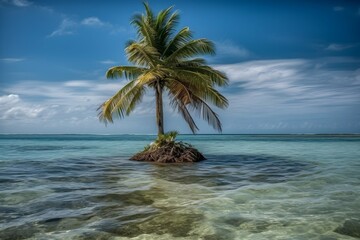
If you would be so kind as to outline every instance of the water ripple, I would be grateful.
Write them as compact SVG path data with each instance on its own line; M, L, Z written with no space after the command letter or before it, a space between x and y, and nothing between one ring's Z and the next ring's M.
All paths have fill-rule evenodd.
M109 156L97 156L87 157L82 154L78 155L78 150L88 147L71 146L65 142L61 146L52 149L51 144L32 150L19 146L18 150L32 154L31 158L22 158L0 161L0 239L108 239L114 237L146 239L286 239L290 236L305 239L347 239L346 234L357 236L353 226L358 226L360 215L355 209L360 209L360 193L357 162L333 164L330 153L322 162L314 155L314 160L303 157L272 154L207 154L208 160L194 164L178 164L168 165L134 162L116 154ZM41 151L45 152L41 159L37 159L36 154ZM71 155L63 155L65 148ZM328 144L325 140L321 144Z

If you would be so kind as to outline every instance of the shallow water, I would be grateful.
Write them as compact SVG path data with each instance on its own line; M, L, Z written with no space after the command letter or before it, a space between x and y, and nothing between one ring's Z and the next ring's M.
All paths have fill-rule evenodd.
M159 165L129 161L128 157L153 140L155 136L134 136L130 135L114 136L79 135L0 135L0 239L196 239L212 240L219 239L354 239L359 234L360 214L360 136L276 135L183 135L179 139L189 142L205 153L207 160L196 164ZM347 226L356 226L351 229Z

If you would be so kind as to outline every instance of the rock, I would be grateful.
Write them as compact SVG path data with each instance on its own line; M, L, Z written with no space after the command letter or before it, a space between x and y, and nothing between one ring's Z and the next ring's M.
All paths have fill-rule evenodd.
M360 238L360 221L356 220L346 220L343 225L343 226L338 227L335 231L337 233L349 236L354 237Z
M197 162L206 159L199 151L188 144L180 142L169 142L160 146L151 145L141 152L138 153L131 157L131 160L142 161L154 162L161 163L172 163L193 162Z

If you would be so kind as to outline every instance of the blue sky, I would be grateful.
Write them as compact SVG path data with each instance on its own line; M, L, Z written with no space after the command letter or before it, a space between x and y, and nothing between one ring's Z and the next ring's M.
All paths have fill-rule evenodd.
M352 1L186 1L159 1L151 0L150 5L156 11L172 5L181 13L180 27L189 26L197 38L208 38L216 44L217 56L206 57L210 65L225 72L230 80L230 86L220 90L229 99L230 107L225 110L216 109L223 123L223 133L360 133L360 2ZM124 52L124 46L127 41L135 38L135 31L129 23L132 15L143 11L142 1L85 1L60 1L0 0L0 133L96 133L101 134L142 133L147 134L156 133L153 94L149 92L144 101L131 116L106 127L98 121L96 108L123 86L126 80L106 80L104 74L110 66L128 64ZM166 107L165 130L178 130L182 133L191 133L185 123L177 113ZM217 133L202 120L196 118L201 133Z

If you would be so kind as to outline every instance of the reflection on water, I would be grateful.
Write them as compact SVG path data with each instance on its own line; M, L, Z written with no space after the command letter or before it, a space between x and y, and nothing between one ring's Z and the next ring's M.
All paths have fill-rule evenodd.
M48 144L29 151L42 151L48 160L25 159L6 160L0 161L0 239L108 239L114 237L121 239L287 239L291 236L297 239L352 239L358 237L360 213L359 178L352 174L360 169L342 167L317 160L316 154L313 159L304 160L298 157L279 156L275 154L227 154L222 153L207 155L208 160L194 164L181 164L167 165L133 162L124 157L108 157L60 156L64 149L76 152L91 148L84 145L80 146L66 147L70 145L65 142L61 146ZM58 151L55 155L45 155L50 151ZM21 150L28 149L18 145L19 157ZM356 162L349 162L349 166L358 166ZM15 144L9 147L9 152L13 151ZM279 143L283 147L284 143Z

